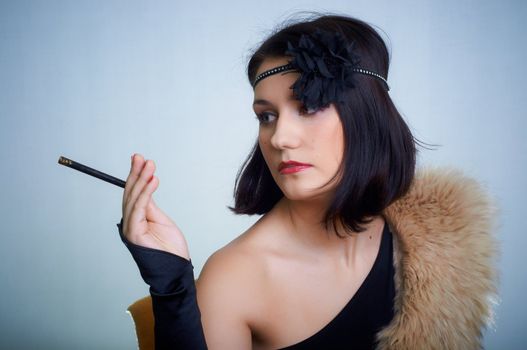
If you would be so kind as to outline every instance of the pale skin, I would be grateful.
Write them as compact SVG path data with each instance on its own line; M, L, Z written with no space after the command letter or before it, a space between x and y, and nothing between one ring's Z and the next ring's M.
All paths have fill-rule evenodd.
M285 195L270 212L264 215L251 227L208 259L196 283L198 303L201 313L204 332L209 349L274 349L291 345L310 337L330 322L353 296L371 270L379 249L384 220L381 216L373 218L366 231L342 239L337 237L332 230L328 232L319 222L334 192L335 181L323 187L336 173L342 158L344 141L341 122L333 105L319 111L305 111L298 100L292 99L292 90L288 87L298 78L298 73L291 72L266 77L255 87L253 109L266 122L260 123L258 141L266 162L275 181ZM133 158L123 197L123 233L132 243L170 252L190 260L188 248L184 236L177 226L155 203L152 196L159 185L159 179L154 176L155 163L136 154ZM278 170L279 162L289 160L312 164L309 168L298 173L283 175ZM259 68L258 73L286 63L286 58L267 58Z

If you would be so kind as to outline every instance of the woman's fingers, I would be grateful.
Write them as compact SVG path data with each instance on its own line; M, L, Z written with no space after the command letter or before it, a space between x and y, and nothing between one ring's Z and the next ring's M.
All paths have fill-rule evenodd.
M123 225L124 232L128 232L137 230L137 225L146 220L146 207L148 203L140 202L138 203L139 196L145 188L152 177L155 170L155 163L151 160L144 162L142 156L136 156L137 159L133 162L130 178L131 183L125 198L124 201L124 211L123 216L126 222ZM141 169L138 167L142 165Z
M143 166L138 177L132 187L129 194L129 200L135 201L141 192L144 187L151 178L155 171L155 165L152 160L148 160L143 163Z
M125 214L125 207L129 200L129 196L143 168L144 164L144 160L141 154L134 154L131 161L131 166L129 175L126 181L125 189L123 195L123 217Z
M123 217L126 222L129 220L129 215L131 210L131 206L135 201L132 195L133 190L137 183L137 181L144 166L144 162L141 155L135 155L133 158L129 176L126 182L125 189L123 196ZM127 227L126 223L124 226Z
M144 186L138 196L137 199L133 205L130 218L131 223L137 223L148 219L148 221L155 221L147 216L147 208L148 204L151 199L152 193L156 190L158 183L158 177L152 176L150 180Z
M152 177L155 170L155 166L153 161L147 160L144 165L139 176L136 180L132 187L128 196L128 202L125 209L126 214L130 214L131 211L136 210L133 208L137 208L137 201L139 196L145 187ZM142 209L146 211L146 205L145 203Z

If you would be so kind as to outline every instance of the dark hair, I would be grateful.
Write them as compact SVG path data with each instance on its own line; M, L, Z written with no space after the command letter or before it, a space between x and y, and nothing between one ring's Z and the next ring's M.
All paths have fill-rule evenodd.
M361 74L356 74L356 87L345 92L345 103L335 103L344 131L345 144L343 160L337 173L343 175L337 185L333 201L327 209L323 222L326 228L331 222L337 235L341 237L336 226L337 220L354 232L361 232L365 230L364 224L369 222L368 217L380 215L384 209L407 192L414 178L416 158L416 140L394 105L383 83L378 79ZM253 81L257 71L264 59L272 57L284 57L288 40L296 46L302 34L311 34L318 28L326 31L339 32L349 41L355 41L356 51L360 57L360 66L388 78L389 55L386 45L378 33L368 24L358 19L337 15L318 15L314 18L295 23L290 23L276 31L262 43L249 60L247 71L249 83ZM238 214L266 214L284 195L275 182L264 160L257 140L254 147L238 172L234 191L235 205L228 208Z

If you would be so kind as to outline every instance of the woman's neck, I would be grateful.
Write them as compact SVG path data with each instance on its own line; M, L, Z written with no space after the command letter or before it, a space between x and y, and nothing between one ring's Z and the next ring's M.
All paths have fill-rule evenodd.
M289 238L294 241L299 248L315 254L319 256L329 256L334 257L348 264L354 260L363 245L366 237L370 236L369 232L376 232L382 229L382 225L385 220L381 217L377 217L368 224L366 224L367 230L361 234L353 233L337 221L337 227L340 234L345 234L345 238L341 238L337 236L331 223L326 229L322 221L329 202L325 200L294 201L283 197L274 208L281 219L285 226L285 231ZM346 233L352 233L347 236Z

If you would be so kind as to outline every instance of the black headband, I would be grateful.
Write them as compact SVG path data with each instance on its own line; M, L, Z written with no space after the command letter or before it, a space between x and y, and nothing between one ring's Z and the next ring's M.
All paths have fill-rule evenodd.
M290 71L297 71L297 69L290 63L284 65L273 68L262 73L257 76L254 80L253 85L252 83L253 89L257 85L259 81L267 77L281 72ZM353 71L359 73L369 75L377 78L381 80L385 85L387 90L389 90L389 87L387 81L384 77L379 74L367 69L358 67L353 69Z
M287 64L272 68L258 75L252 83L253 88L263 79L275 74L288 71L298 71L301 75L291 87L294 91L296 97L301 100L306 108L316 108L328 105L329 103L343 100L343 93L346 89L355 87L354 74L357 73L372 76L383 82L387 90L389 90L387 80L381 75L371 70L359 66L360 61L359 57L354 51L355 42L350 42L339 32L332 33L318 29L310 35L302 34L296 47L288 42L288 48L283 55L293 57Z

